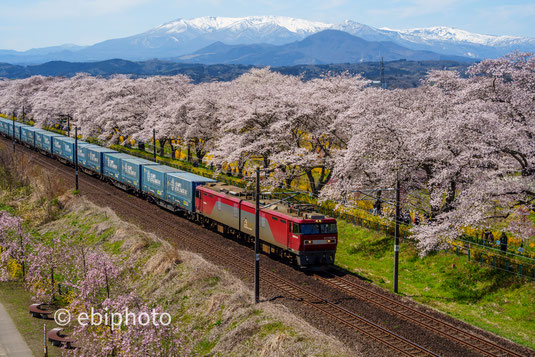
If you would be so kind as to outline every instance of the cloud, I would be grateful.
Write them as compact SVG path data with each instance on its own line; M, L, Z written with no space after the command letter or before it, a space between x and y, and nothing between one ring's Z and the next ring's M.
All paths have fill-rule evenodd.
M8 14L11 16L21 16L26 19L37 20L49 20L79 17L92 17L118 13L150 1L148 0L53 0L45 1L41 0L39 1L17 6L4 6L0 5L0 12Z

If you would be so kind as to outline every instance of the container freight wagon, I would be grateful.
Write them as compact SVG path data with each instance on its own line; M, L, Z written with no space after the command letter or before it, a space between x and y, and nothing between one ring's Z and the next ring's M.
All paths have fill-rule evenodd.
M170 209L175 211L179 208L192 212L195 212L195 194L198 186L204 185L208 183L215 183L215 180L207 178L186 172L182 172L178 173L167 173L165 183L166 187L165 194L165 201L171 205Z
M75 145L75 139L67 137L61 136L53 137L53 154L69 162L73 163L75 158L74 159ZM88 145L88 143L80 140L77 142L78 148L83 146Z
M84 171L90 174L95 174L103 175L104 155L106 153L112 154L118 152L114 150L98 146L98 145L89 144L79 147L78 151L79 155L79 163Z
M0 117L0 134L1 132L4 136L8 136L8 120Z
M37 129L31 126L22 126L21 129L21 141L31 147L35 147L35 132Z
M20 141L21 139L21 128L24 124L18 123L20 122L15 122L15 139ZM6 131L7 136L11 137L12 139L13 135L13 122L8 120L6 124L7 124L7 133Z
M143 178L142 191L149 196L156 198L156 202L160 202L160 200L165 200L166 182L166 174L173 173L177 173L184 172L182 170L162 165L143 166Z
M78 159L78 163L81 168L87 168L87 158L86 151L83 149L91 146L95 146L97 145L89 144L87 145L78 147L78 153L77 151Z
M34 146L33 144L34 149L40 149L41 144L42 136L38 135L44 132L46 133L46 131L42 129L36 128L34 128Z
M110 179L113 184L125 190L129 189L128 185L123 181L121 172L123 159L131 159L136 157L127 154L121 153L103 153L102 175Z
M8 137L12 138L13 136L13 122L14 121L2 118L1 117L2 121L2 133ZM15 124L15 139L20 140L20 129L22 125L25 125L16 121Z
M0 133L4 135L5 136L10 136L9 131L9 124L7 119L1 118L0 119Z
M21 139L21 129L24 124L18 123L20 122L15 122L15 139L19 141L20 143ZM12 123L11 126L11 133L13 129L12 128Z
M44 130L40 130L35 133L35 140L36 148L37 148L49 154L53 154L53 138L56 137L62 137L62 135L50 132Z
M12 138L13 136L13 120L10 120L2 118L2 133L8 137ZM17 121L15 123L15 139L20 140L20 130L21 126L25 126L27 125L22 124Z
M156 165L161 166L156 163L151 161L139 158L132 158L124 159L120 162L122 163L121 172L122 182L126 183L133 187L138 191L142 191L143 173L143 168L147 166Z

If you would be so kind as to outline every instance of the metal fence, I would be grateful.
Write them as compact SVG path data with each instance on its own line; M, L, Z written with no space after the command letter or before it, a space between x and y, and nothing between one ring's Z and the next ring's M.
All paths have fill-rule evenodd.
M466 242L462 242L459 244L454 244L449 251L458 256L463 255L467 255L467 261L490 267L502 271L535 280L535 261L530 261L530 259L522 257L512 253L504 253L500 251L488 251L487 247L476 246Z

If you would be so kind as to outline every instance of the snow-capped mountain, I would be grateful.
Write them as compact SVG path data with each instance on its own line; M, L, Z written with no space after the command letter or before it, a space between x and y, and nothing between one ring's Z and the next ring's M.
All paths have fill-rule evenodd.
M190 29L211 33L218 31L231 31L237 33L243 32L244 30L253 31L260 33L268 33L275 28L283 28L293 33L305 36L327 29L332 28L333 25L320 22L316 22L300 19L277 16L255 16L253 17L232 18L226 17L202 17L189 20L183 19L175 20L159 26L148 32L151 33L163 31L168 34L185 32Z
M203 17L192 19L178 19L156 27L140 34L124 38L108 40L85 48L58 46L57 51L40 51L33 50L22 52L0 50L0 62L23 63L34 63L55 60L82 61L93 61L120 58L131 60L142 60L156 58L174 58L193 53L214 43L219 42L229 45L242 45L261 44L282 45L302 40L309 36L328 29L343 31L368 41L389 41L412 50L422 50L435 52L441 54L477 58L492 58L501 56L514 50L535 52L535 38L483 35L446 27L437 27L397 30L386 28L376 28L347 19L342 24L331 24L287 17L271 16L254 16L237 18L217 17Z
M476 58L495 58L516 50L532 52L535 52L535 38L508 36L501 36L478 34L459 29L448 27L440 27L418 28L397 30L384 27L380 28L376 28L358 23L347 19L345 22L337 26L338 29L349 33L367 40L380 41L392 41L400 45L416 50L427 50L443 54L462 56Z
M390 29L385 27L379 29L390 32L396 32L403 38L413 42L445 41L456 42L464 42L488 46L498 46L509 45L513 43L518 43L524 41L529 41L530 38L509 36L497 36L478 34L472 33L464 30L440 26L438 27L418 28L399 30Z

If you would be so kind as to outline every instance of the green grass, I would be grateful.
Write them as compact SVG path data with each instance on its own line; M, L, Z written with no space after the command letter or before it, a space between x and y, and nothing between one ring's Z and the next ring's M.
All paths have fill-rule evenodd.
M417 301L436 308L452 316L507 338L531 348L535 348L535 281L522 278L468 261L466 256L457 256L443 251L420 259L413 243L407 242L400 245L399 292ZM339 241L336 259L336 264L353 272L388 290L393 289L393 238L339 221Z
M47 330L57 327L53 320L46 320L34 318L29 314L28 308L31 303L31 293L24 288L21 282L0 282L0 301L7 311L22 336L35 356L43 356L43 323L47 324ZM48 343L49 357L61 356L61 350L52 346Z

